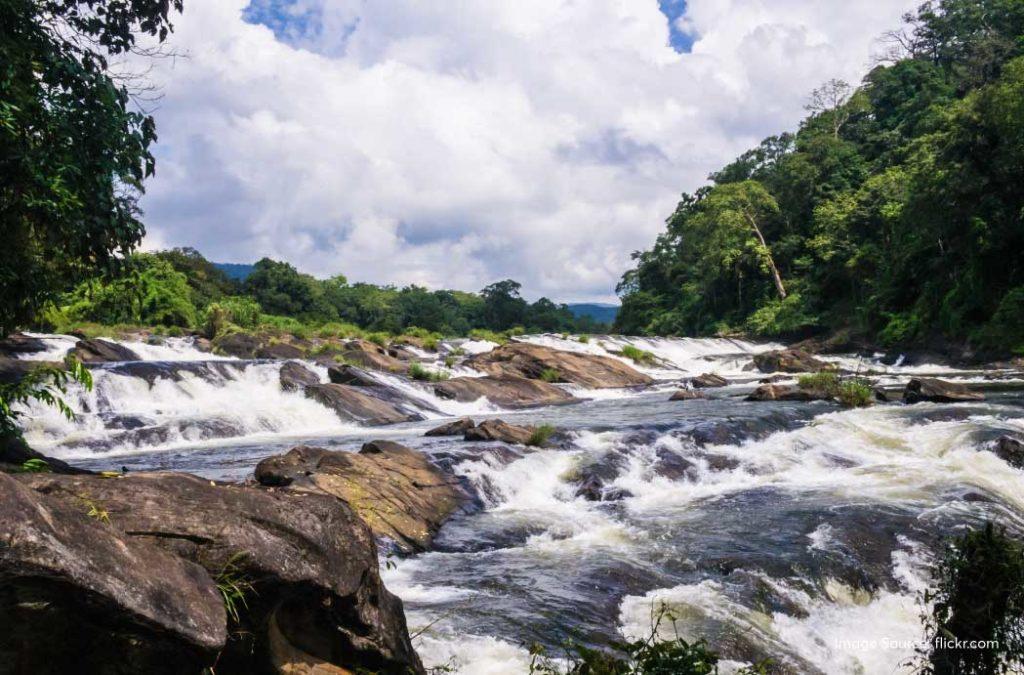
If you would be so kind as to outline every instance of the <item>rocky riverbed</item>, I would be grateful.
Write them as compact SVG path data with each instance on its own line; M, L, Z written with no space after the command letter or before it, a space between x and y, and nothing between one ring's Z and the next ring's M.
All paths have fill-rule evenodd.
M398 672L445 665L466 673L524 673L531 643L556 646L567 637L596 645L649 631L652 607L670 605L685 636L706 636L732 665L771 657L780 673L900 672L913 649L858 649L862 641L918 639L929 566L944 536L991 517L1021 530L1024 400L1019 363L970 368L876 354L824 354L735 340L526 337L508 344L451 342L431 351L416 345L382 346L360 340L325 344L248 336L215 344L187 338L112 341L29 335L7 342L0 378L17 379L30 367L73 351L90 364L96 387L68 392L74 421L38 406L26 410L25 434L35 451L97 474L71 475L55 460L51 472L3 475L0 611L17 629L0 638L0 650L23 669L64 673L86 654L111 672L188 672L214 665L217 672ZM801 373L822 370L869 380L874 405L844 410L828 393L810 392L796 381ZM58 648L39 637L56 625L86 626ZM2 458L14 470L29 456L25 448L9 447ZM646 354L631 360L626 346Z

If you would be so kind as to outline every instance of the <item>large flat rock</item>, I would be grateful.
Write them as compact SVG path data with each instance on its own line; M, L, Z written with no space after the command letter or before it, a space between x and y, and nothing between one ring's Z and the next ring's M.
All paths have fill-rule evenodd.
M512 375L472 377L458 377L437 383L434 388L436 395L441 398L467 402L475 401L483 397L496 405L506 408L524 408L575 403L580 400L555 385L539 380L534 380Z
M617 388L651 384L654 380L625 363L612 357L559 350L544 346L527 343L512 342L485 353L468 358L465 365L497 377L510 375L539 380L546 371L549 378L557 374L555 381L574 384L588 388Z

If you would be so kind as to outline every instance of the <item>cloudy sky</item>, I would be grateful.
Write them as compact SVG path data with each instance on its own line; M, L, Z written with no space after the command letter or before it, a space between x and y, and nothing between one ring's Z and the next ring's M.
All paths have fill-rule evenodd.
M614 285L630 264L630 252L651 245L681 193L700 186L708 173L770 134L796 128L809 91L833 76L856 82L868 70L880 33L895 26L917 0L257 0L188 0L170 44L182 57L158 60L151 75L163 92L155 111L159 135L157 172L143 201L148 227L147 248L191 245L218 262L251 262L263 256L286 260L319 277L342 273L352 280L476 290L497 279L515 277L531 300L543 294L560 301L614 301Z

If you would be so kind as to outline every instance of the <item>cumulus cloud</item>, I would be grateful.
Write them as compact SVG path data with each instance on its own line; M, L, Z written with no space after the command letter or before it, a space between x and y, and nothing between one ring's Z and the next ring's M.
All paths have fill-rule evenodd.
M341 273L354 280L475 290L506 276L522 281L527 297L545 295L560 300L609 300L632 252L651 245L682 191L693 191L715 169L764 137L796 126L808 91L833 76L856 82L867 70L874 40L918 0L865 0L856 4L807 0L690 0L685 4L647 0L461 0L457 2L304 0L204 0L188 3L171 43L185 57L158 61L152 74L164 95L155 113L160 137L157 172L143 201L151 246L193 245L215 260L246 262L265 256L284 259L320 277ZM675 50L692 40L688 54Z

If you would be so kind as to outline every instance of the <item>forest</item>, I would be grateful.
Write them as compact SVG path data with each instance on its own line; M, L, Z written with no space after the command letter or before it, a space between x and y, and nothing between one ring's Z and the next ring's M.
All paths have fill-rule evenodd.
M181 248L150 253L132 253L114 275L90 276L49 302L35 320L36 328L64 332L115 326L158 327L172 333L199 330L213 336L227 325L239 329L272 328L298 335L313 331L344 337L369 332L393 334L422 331L443 336L512 332L592 332L607 327L587 317L577 317L565 306L542 298L531 304L520 296L520 284L512 280L497 281L476 293L448 290L433 291L414 285L401 288L349 282L341 274L325 280L300 272L289 263L263 258L243 280L232 278L193 248Z
M1024 3L1014 0L947 0L923 4L916 13L906 15L903 28L883 36L884 55L857 88L836 79L813 91L807 104L808 115L795 132L772 136L709 177L709 184L683 196L651 250L634 253L635 264L617 286L624 303L615 327L626 334L689 335L740 334L788 338L848 333L880 346L968 345L991 354L1024 351L1024 61Z

